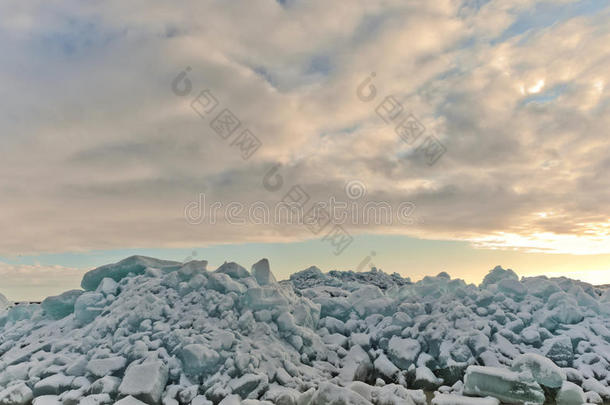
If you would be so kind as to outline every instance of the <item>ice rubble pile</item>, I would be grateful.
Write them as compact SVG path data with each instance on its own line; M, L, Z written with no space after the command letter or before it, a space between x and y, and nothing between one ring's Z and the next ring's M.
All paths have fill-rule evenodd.
M135 256L94 270L84 276L81 290L73 290L32 305L20 305L0 311L0 405L33 404L194 404L362 405L427 404L424 391L436 391L432 405L497 405L501 402L539 404L552 399L560 405L599 403L610 398L610 333L608 326L610 311L610 292L567 279L527 278L520 280L513 271L494 268L479 287L449 277L444 273L415 282L374 270L366 273L340 272L323 273L314 266L292 276L290 280L277 282L265 258L254 265L250 272L236 263L226 263L215 271L208 271L206 261L180 263Z
M10 303L3 294L0 293L0 312L4 311L10 307Z

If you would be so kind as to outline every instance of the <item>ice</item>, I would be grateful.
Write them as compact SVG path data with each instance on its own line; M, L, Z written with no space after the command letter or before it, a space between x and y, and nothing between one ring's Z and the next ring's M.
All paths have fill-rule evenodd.
M234 279L246 278L250 276L250 274L245 268L238 264L234 262L226 262L218 268L215 273L225 274Z
M75 303L77 299L83 292L82 290L70 290L57 296L45 298L42 302L42 308L48 316L54 319L60 319L66 317L74 312Z
M397 336L392 336L388 344L388 356L395 365L406 370L413 364L414 364L421 350L421 345L417 340L411 339L404 339Z
M516 300L522 300L528 292L523 285L517 280L510 278L506 278L501 280L498 284L498 290L503 293L503 294Z
M286 334L293 334L297 331L297 327L295 319L293 315L288 312L283 312L276 318L276 323L280 332L284 332ZM343 336L336 334L328 336L340 336L339 340L340 339L346 339Z
M197 396L199 387L198 385L192 385L192 386L184 388L179 391L178 398L181 403L189 403ZM172 396L175 397L175 395L173 395L169 394L169 390L166 390L167 394ZM178 391L179 387L176 387L175 390Z
M483 397L490 396L509 403L529 402L533 404L543 404L545 400L544 392L538 383L534 381L531 375L521 374L504 369L478 366L470 366L467 370L465 378L464 394Z
M546 301L553 294L560 291L560 289L558 285L544 276L537 277L524 278L523 282L526 288L530 294Z
M132 396L128 396L124 398L116 402L115 401L115 405L145 405L146 403L141 401L137 399Z
M83 398L79 401L79 405L94 405L109 404L113 403L109 395L107 394L96 394L92 395L89 395ZM62 405L66 405L66 404L62 402Z
M599 404L603 404L603 399L595 392L590 391L586 393L585 394L586 402L589 403Z
M353 391L328 383L322 383L308 405L372 405L370 401L367 400L359 394Z
M381 353L374 362L374 367L377 373L383 380L390 381L396 381L401 370L385 356L387 355Z
M331 317L326 317L321 321L320 326L324 326L331 333L335 333L346 334L346 330L345 323L342 321L338 319Z
M242 405L241 402L240 397L236 395L229 395L231 396L227 396L222 400L220 401L218 405Z
M125 368L127 361L124 357L120 356L113 356L115 357L93 359L88 362L86 369L91 374L96 377L102 377L110 375L116 372Z
M191 401L191 405L213 405L213 403L205 398L205 396L199 395L198 395Z
M543 386L551 388L561 388L563 383L567 378L565 372L550 360L540 355L533 353L526 353L516 358L513 363L512 367L512 371L523 372L525 371L530 372L536 382Z
M514 280L518 281L518 276L513 270L509 269L505 270L501 266L497 266L487 274L483 280L482 285L484 287L491 285L496 284L503 280Z
M191 374L211 373L215 372L216 367L221 359L217 352L201 344L189 344L182 349L181 358L183 362L185 372Z
M312 266L308 268L299 272L295 273L290 276L290 282L296 289L300 289L316 287L322 285L326 285L327 281L331 285L341 285L336 280L324 274L317 266Z
M344 359L342 368L338 376L339 380L346 384L353 381L369 381L373 371L373 365L366 351L361 347L357 345L351 347Z
M538 327L534 326L530 326L521 331L521 337L525 343L529 345L534 347L538 347L541 345L542 339L541 335L538 329Z
M102 312L105 299L102 294L94 292L85 292L76 299L74 306L75 319L82 325L90 323Z
M599 398L610 400L610 325L609 294L597 287L567 279L529 278L519 279L514 272L497 267L478 286L451 279L447 272L416 282L380 271L323 273L314 266L291 276L290 280L276 281L266 259L253 264L251 273L239 264L228 262L214 272L207 271L207 261L181 263L134 257L96 269L84 277L85 292L71 292L45 300L45 304L18 305L0 314L0 392L24 386L32 391L33 400L68 405L118 403L161 403L167 405L219 403L313 405L327 400L373 404L426 404L423 392L411 389L439 390L436 403L498 403L492 398L460 397L465 394L513 401L554 402L556 395L571 396L574 390L564 379L583 388L590 403ZM74 296L74 311L68 308Z
M552 327L544 326L548 329L554 329L553 321L557 324L575 324L580 322L583 320L584 316L580 308L576 299L565 292L561 291L555 293L548 298L547 306L551 311L552 318L546 321Z
M260 397L268 388L268 376L261 374L246 374L238 378L234 379L228 384L228 388L235 394L242 398L250 398L255 399Z
M117 282L111 278L107 277L106 277L102 279L102 280L98 287L97 286L96 292L100 292L106 296L111 295L116 295L118 291L119 286Z
M572 367L573 363L574 355L572 342L569 337L564 335L565 336L560 336L549 339L544 342L543 351L544 355L560 367Z
M424 392L408 390L402 386L394 384L389 384L381 387L373 389L371 394L372 400L375 405L425 405L426 402L422 402L426 397L422 398Z
M581 405L586 402L586 399L583 391L580 387L573 383L566 381L564 381L558 394L556 401L557 405Z
M428 391L432 391L439 387L443 383L442 379L437 378L429 368L424 366L416 367L415 374L415 378L412 385L416 388L423 389Z
M610 392L608 388L598 381L592 378L589 378L583 382L582 387L585 391L591 391L596 393L604 400L610 400Z
M28 304L20 303L22 304L15 305L11 307L4 313L0 315L0 326L4 325L8 323L15 323L23 320L27 320L34 319L43 312L40 305L32 304Z
M72 383L75 377L60 374L56 374L43 379L35 384L33 389L35 397L46 395L57 395L61 393L70 389Z
M5 296L1 293L0 294L0 314L11 306L11 304Z
M120 394L126 396L130 395L148 404L157 404L160 400L164 389L168 379L168 373L167 366L161 361L152 361L141 364L131 364L127 369L124 377L119 387Z
M253 265L251 273L255 278L259 285L263 286L265 285L272 284L276 283L276 280L272 272L271 272L269 263L267 259L262 259Z
M33 392L25 383L21 382L10 386L4 390L0 391L0 405L25 405L31 403L33 396Z
M60 401L58 396L54 395L44 395L34 398L34 399L32 403L34 405L62 405L61 401Z
M5 386L12 381L16 381L23 380L27 379L29 368L29 363L19 363L21 364L11 365L7 366L4 371L0 373L0 386Z
M484 398L462 397L464 396L444 394L436 394L431 403L433 405L500 405L500 401L498 399L490 397Z
M110 394L114 395L118 392L118 388L121 382L121 378L110 376L106 376L97 380L91 384L88 390L90 394Z
M249 288L246 293L243 299L245 304L249 309L257 311L262 310L270 310L280 308L288 308L289 303L287 298L276 288L268 287L261 287L259 288Z
M368 401L373 401L373 394L375 387L360 381L354 381L346 385L348 389L355 392Z
M222 272L218 273L210 274L208 280L208 287L221 293L228 293L232 292L241 293L245 292L247 288L242 284L234 280L228 275Z
M107 277L119 282L130 274L135 275L144 274L147 268L155 268L167 272L179 269L181 265L179 262L168 261L142 256L132 256L117 263L102 266L85 274L81 283L81 287L88 291L95 291L103 279Z

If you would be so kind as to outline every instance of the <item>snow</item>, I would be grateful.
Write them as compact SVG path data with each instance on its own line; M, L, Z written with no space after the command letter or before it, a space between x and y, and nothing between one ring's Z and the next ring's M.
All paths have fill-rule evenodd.
M599 404L603 404L603 399L597 393L590 391L586 393L585 394L586 402L589 403Z
M310 405L326 405L330 404L337 405L371 405L371 402L367 400L359 394L353 391L328 383L322 383L317 391L311 400Z
M564 367L572 367L574 358L574 354L572 340L567 336L558 336L544 341L543 354L559 366Z
M404 339L397 336L392 336L388 344L388 356L395 365L406 370L413 364L414 364L421 349L420 343L414 339Z
M105 376L93 382L89 387L88 391L92 394L116 394L121 383L121 379L117 377L109 376Z
M33 405L63 405L60 401L58 396L54 395L42 395L44 396L39 396L33 399Z
M462 397L464 396L444 394L436 394L431 403L433 405L500 405L500 401L498 399L490 397L484 398Z
M586 398L582 388L573 383L566 381L564 381L559 392L557 396L557 405L581 405L586 402Z
M600 396L604 400L610 400L610 392L608 388L598 381L591 378L583 382L582 387L584 390L594 392Z
M289 280L277 281L266 258L247 269L231 261L209 272L206 260L181 263L136 256L91 271L83 277L82 288L45 299L44 304L18 305L0 312L0 404L162 404L166 405L271 404L306 405L327 404L426 405L424 390L435 391L434 405L495 404L499 401L566 404L610 400L610 293L576 280L536 277L520 279L512 270L495 267L479 286L452 279L446 272L417 282L381 271L324 273L314 266L291 276Z
M157 404L160 400L168 379L168 373L166 365L161 361L153 361L140 364L131 364L126 371L119 389L120 394L126 396L130 395L148 404Z
M98 287L97 286L96 292L99 292L106 296L112 295L116 295L118 291L119 285L116 281L108 277L106 277L102 279L102 280Z
M338 379L345 384L354 381L367 381L370 377L373 371L373 365L367 352L361 347L357 345L353 345L343 359L343 366L339 372Z
M482 282L482 286L485 287L496 284L504 280L513 280L518 281L518 277L516 273L511 269L504 269L500 266L497 266L487 274L484 278Z
M74 306L75 319L82 325L90 323L103 311L103 307L105 302L105 298L102 294L94 292L85 292L76 299Z
M96 394L92 395L89 395L83 398L79 401L79 405L90 405L111 404L112 402L111 397L107 394ZM65 400L62 404L62 405L65 404Z
M115 405L145 405L145 403L131 396L128 396L116 402L115 401Z
M215 370L215 366L219 364L220 358L218 352L200 344L190 344L183 347L181 355L182 363L183 361L184 371L188 374L200 374L206 372L211 372Z
M113 356L115 357L93 359L88 362L86 369L91 374L96 377L103 377L112 374L126 367L127 361L124 357L120 356Z
M416 367L415 374L415 378L412 384L413 387L426 390L431 391L439 387L443 383L442 379L437 378L429 368L424 366Z
M246 291L246 287L242 284L235 281L228 275L224 273L215 273L209 275L208 282L207 286L212 289L221 293L231 293L229 292L243 293Z
M23 382L10 386L0 392L0 404L5 405L23 405L28 404L32 401L33 397L33 391Z
M382 353L377 358L374 362L374 368L379 376L383 379L381 380L393 381L397 380L397 377L400 373L400 369L386 357L386 355Z
M542 386L545 386L551 388L561 388L563 383L567 378L564 371L550 360L540 355L533 353L526 353L516 358L513 363L512 368L513 371L522 372L529 372L533 376L534 380Z
M53 395L57 395L69 389L75 377L62 375L63 374L56 374L45 378L37 382L34 386L34 396Z
M229 382L228 388L233 394L237 395L241 398L250 398L255 399L260 397L268 388L268 377L263 374L246 374Z

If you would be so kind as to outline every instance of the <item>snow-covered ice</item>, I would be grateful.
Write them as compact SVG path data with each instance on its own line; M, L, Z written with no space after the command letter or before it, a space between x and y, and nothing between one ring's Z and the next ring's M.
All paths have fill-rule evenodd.
M464 391L466 395L486 397L484 396L491 396L507 403L520 403L541 404L545 403L545 395L543 389L534 379L531 374L514 372L496 367L470 366L467 370L465 378Z
M0 312L4 311L10 307L10 303L6 297L2 294L0 292Z
M586 398L582 388L573 383L566 381L564 381L562 386L557 396L557 405L581 405L586 402Z
M437 394L432 401L432 405L498 405L501 403L498 399L490 397L485 398L481 398L467 397L455 395L443 394Z
M414 283L410 279L373 269L367 272L323 272L315 266L292 275L289 280L277 281L266 258L252 265L251 270L231 261L209 272L206 260L181 263L136 256L87 272L82 281L83 290L71 290L37 304L12 306L0 294L0 404L106 404L221 405L240 404L326 405L355 404L372 405L427 404L424 391L437 391L431 403L438 405L497 405L499 401L534 404L552 400L561 405L610 401L610 292L588 284L564 278L529 277L520 279L515 272L496 266L477 287L443 273Z

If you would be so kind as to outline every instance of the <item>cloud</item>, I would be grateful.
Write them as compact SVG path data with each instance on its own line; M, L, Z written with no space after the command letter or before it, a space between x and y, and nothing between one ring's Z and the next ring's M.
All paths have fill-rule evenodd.
M231 2L197 1L177 6L158 1L86 3L67 0L52 9L42 1L25 3L10 0L0 4L0 49L7 62L0 66L0 173L0 225L7 231L0 240L0 253L11 254L133 247L172 247L243 241L284 241L315 237L304 227L250 225L188 225L183 208L201 193L222 202L277 202L295 183L303 186L313 200L345 199L344 184L353 178L367 184L367 198L394 204L413 200L420 223L388 226L349 225L349 232L400 233L422 237L473 241L477 246L585 253L610 253L599 241L608 236L609 202L607 129L610 125L608 110L608 10L564 16L554 24L523 23L523 16L546 2L510 1L354 1L350 7L320 0L282 4L269 0ZM392 94L444 144L448 152L431 168L374 111L381 101ZM204 89L210 90L222 108L229 108L263 143L253 158L244 162L235 146L219 137L191 107L191 101ZM279 162L285 187L274 193L261 186L266 171ZM193 89L186 98L171 92L171 81L188 66ZM356 88L374 71L375 101L366 103L356 98ZM571 7L567 1L552 7Z
M23 301L38 300L42 297L61 293L70 289L80 289L80 281L85 270L60 266L31 265L17 264L11 264L0 262L0 276L3 280L2 285L2 291L10 301Z

